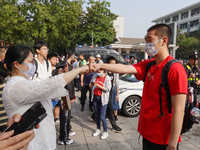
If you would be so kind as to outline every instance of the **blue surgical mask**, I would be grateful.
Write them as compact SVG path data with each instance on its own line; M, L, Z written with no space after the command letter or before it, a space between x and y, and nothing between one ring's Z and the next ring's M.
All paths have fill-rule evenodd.
M30 78L34 76L36 69L36 65L33 63L23 63L21 64L27 65L29 69L26 71L21 70L23 69L17 68L24 73L27 78Z
M148 56L153 57L154 57L162 46L159 46L161 47L156 50L155 45L155 44L161 40L163 39L161 37L161 39L153 43L146 43L145 48L145 50Z
M97 74L99 77L103 75L102 73L97 73Z

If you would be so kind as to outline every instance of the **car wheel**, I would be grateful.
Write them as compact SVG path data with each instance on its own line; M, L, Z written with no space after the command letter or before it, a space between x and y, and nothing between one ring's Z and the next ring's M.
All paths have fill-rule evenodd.
M130 117L134 117L138 116L140 112L141 102L141 98L136 96L131 96L127 98L124 102L122 108L123 113L127 116Z

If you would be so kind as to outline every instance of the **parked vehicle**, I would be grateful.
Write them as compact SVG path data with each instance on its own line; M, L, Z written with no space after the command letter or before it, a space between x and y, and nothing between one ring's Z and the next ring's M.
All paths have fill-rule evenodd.
M106 62L106 60L108 56L112 56L115 57L118 62L122 64L127 64L127 62L122 55L117 52L117 51L113 49L109 49L102 47L103 48L99 47L95 47L83 46L79 46L75 48L75 55L78 56L81 54L84 54L84 57L87 61L89 57L90 56L94 56L95 58L97 54L100 54L101 55L101 59L102 59L105 64Z
M119 86L119 106L123 114L129 117L134 117L138 116L140 112L141 102L143 87L143 81L138 81L133 74L125 74L121 76L120 75Z

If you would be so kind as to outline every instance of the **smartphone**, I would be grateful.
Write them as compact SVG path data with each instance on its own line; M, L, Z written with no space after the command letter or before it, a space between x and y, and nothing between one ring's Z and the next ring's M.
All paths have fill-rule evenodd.
M65 58L64 65L64 69L62 70L65 70L67 63L68 55L67 53Z
M47 116L46 111L42 104L38 101L23 114L20 121L16 123L14 123L3 132L5 132L9 131L14 130L14 134L11 136L14 136L24 132L30 130L34 129L37 124L38 124Z

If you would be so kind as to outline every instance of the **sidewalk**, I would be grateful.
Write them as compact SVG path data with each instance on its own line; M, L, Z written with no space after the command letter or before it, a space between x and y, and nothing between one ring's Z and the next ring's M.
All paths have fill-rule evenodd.
M82 112L80 111L81 107L80 103L79 105L79 100L77 99L73 105L72 112L73 119L71 119L72 130L76 132L76 135L70 138L76 141L73 144L69 145L58 145L57 143L57 150L142 150L142 138L141 136L139 140L139 134L137 130L138 121L138 117L134 118L126 117L122 114L119 113L118 120L119 120L117 124L123 129L123 131L119 133L114 133L116 132L111 131L111 126L109 120L108 123L108 132L109 136L106 140L102 140L101 141L100 136L94 137L92 135L96 128L96 124L90 119L91 114L92 114L89 110L88 100L87 102L86 100L85 110ZM180 145L180 150L199 150L200 148L200 125L194 125L191 131L187 133L182 136L182 141ZM59 135L59 126L56 126L57 134L57 138ZM76 92L76 97L79 98L80 96L80 92Z

